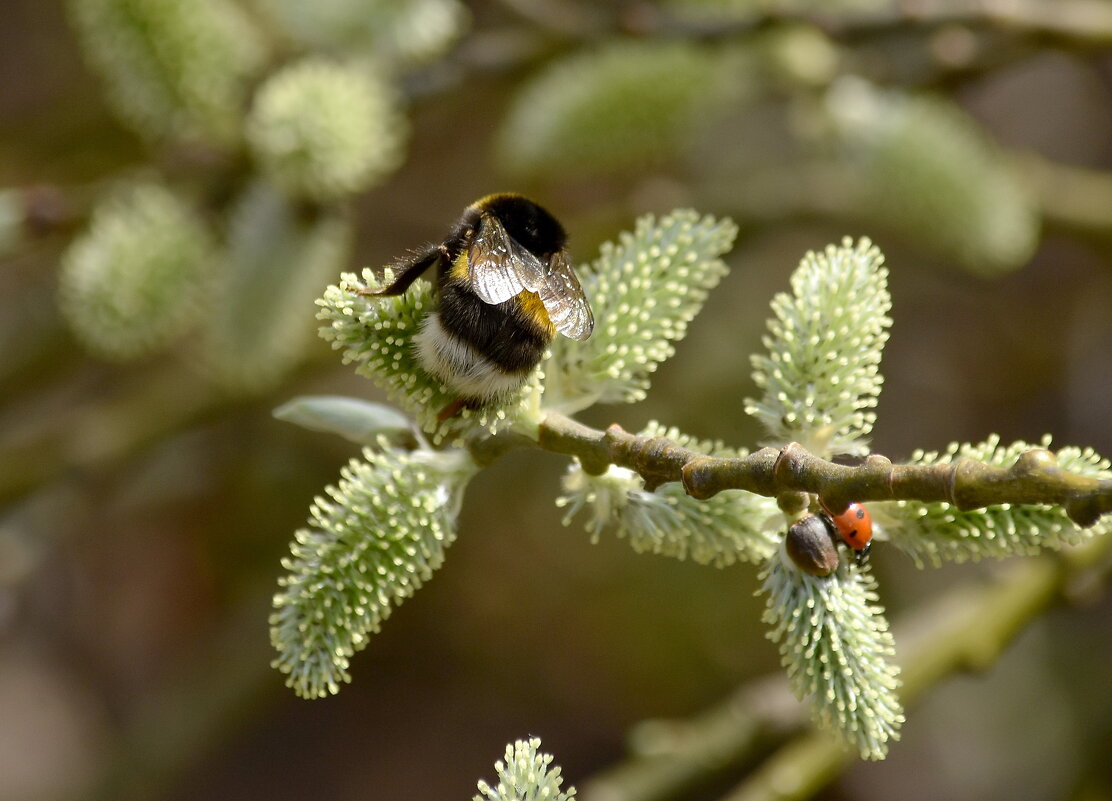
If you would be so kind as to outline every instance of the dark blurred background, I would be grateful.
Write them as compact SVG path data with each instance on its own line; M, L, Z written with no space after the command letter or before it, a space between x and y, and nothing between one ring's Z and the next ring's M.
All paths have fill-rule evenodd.
M270 410L294 395L323 392L382 399L320 340L278 386L245 397L212 389L191 364L188 341L146 359L116 365L89 356L56 312L59 258L82 221L82 199L116 172L168 159L117 122L59 4L5 0L0 28L0 187L55 192L78 210L31 233L0 262L0 796L15 801L81 798L172 799L466 799L512 739L537 734L574 784L623 757L628 728L646 718L692 716L745 682L776 671L779 655L764 637L755 571L748 566L719 570L633 553L626 543L605 538L596 545L552 503L565 462L543 453L515 453L477 476L467 493L456 541L436 578L399 609L353 663L354 682L333 699L309 702L294 697L270 663L267 617L290 537L356 446L274 420ZM743 228L726 278L639 405L590 409L583 419L635 430L654 418L696 435L752 447L762 434L742 410L771 295L783 289L802 254L848 235L870 235L887 255L894 308L873 448L895 458L989 435L1085 445L1112 454L1112 201L1112 64L1111 35L988 18L904 19L891 10L771 14L752 4L696 23L650 4L537 4L476 2L455 46L402 79L413 131L403 167L353 201L356 238L347 269L385 264L408 248L439 237L466 204L488 191L516 190L539 198L565 222L580 264L642 214L684 206L736 218ZM1112 799L1112 595L1098 586L1032 624L989 674L951 679L915 707L887 762L854 765L824 798ZM760 94L636 169L510 170L493 142L527 82L555 61L615 37L688 39L715 47L802 28L841 61L815 88L768 82ZM782 144L800 94L815 95L842 72L915 97L927 92L963 109L1030 194L1041 225L1034 255L1004 269L976 270L932 246L931 231L822 198L814 149ZM880 547L873 560L891 617L994 569L992 563L923 571ZM792 177L775 198L752 189L766 160ZM821 166L854 167L843 142L828 141ZM1065 2L1062 19L1084 4L1101 20L1110 4Z

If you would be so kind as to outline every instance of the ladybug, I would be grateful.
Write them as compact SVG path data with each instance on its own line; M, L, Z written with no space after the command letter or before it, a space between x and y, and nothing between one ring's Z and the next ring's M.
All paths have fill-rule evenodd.
M862 565L866 562L869 551L871 547L873 534L871 516L866 507L858 503L851 503L843 513L836 515L831 513L824 507L823 516L830 525L847 545L855 551L857 564Z

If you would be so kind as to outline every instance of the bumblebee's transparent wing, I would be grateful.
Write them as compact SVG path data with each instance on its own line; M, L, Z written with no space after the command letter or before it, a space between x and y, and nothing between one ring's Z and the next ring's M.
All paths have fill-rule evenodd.
M572 339L581 341L586 339L591 335L594 325L594 318L588 301L564 251L559 251L551 257L549 270L541 287L536 290L553 324L560 333Z
M476 293L485 303L498 304L514 297L524 290L537 292L552 323L561 334L578 341L590 337L594 324L592 312L578 280L563 251L556 252L546 264L512 238L494 215L484 215L468 251L469 276Z
M544 280L545 267L534 255L512 239L498 219L492 215L482 215L475 237L468 250L469 276L476 292L483 301L490 304L498 304L510 299L524 290L537 291Z

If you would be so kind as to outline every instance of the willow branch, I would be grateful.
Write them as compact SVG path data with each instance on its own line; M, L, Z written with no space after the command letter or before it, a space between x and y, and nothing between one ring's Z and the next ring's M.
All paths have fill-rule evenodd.
M849 219L859 202L855 174L840 165L817 162L746 171L741 188L737 175L725 174L706 178L703 190L715 204L728 209L735 220L762 225L796 219L826 218ZM1031 153L1010 151L1006 154L1020 176L1031 190L1044 223L1067 233L1107 241L1112 232L1112 217L1105 212L1112 204L1112 171L1065 164Z
M662 437L645 437L631 434L615 424L601 432L558 414L549 414L540 426L538 445L544 449L577 457L588 473L600 474L611 464L637 471L651 490L666 482L679 481L690 496L705 500L726 489L741 489L772 498L799 491L817 494L828 508L837 513L851 502L902 500L949 503L961 510L971 510L999 504L1045 504L1061 506L1072 520L1080 526L1091 526L1112 509L1112 479L1096 479L1058 469L1054 453L1037 447L1024 452L1010 468L1000 468L967 458L931 465L894 465L888 458L874 453L858 466L839 465L817 457L793 442L780 449L765 448L742 458L718 458L695 452Z
M767 704L768 697L779 698L787 692L782 682L770 686L763 682L743 688L714 708L690 720L670 722L675 746L668 751L632 757L579 784L582 801L666 801L732 768L734 772L757 756L758 748L775 739L782 743L740 784L721 801L783 801L810 798L857 760L828 735L818 731L803 731L805 711L797 702L793 718L780 703ZM974 581L954 588L935 602L900 620L894 628L903 666L901 700L908 707L953 675L989 669L1021 631L1050 607L1069 598L1074 587L1105 579L1111 569L1112 538L1104 537L1061 554L1008 562L987 581Z
M636 755L621 761L577 784L582 801L663 801L695 794L699 788L715 781L721 784L736 776L740 766L753 762L761 752L800 732L806 725L806 710L791 693L781 673L746 683L717 705L689 719L643 721L634 728L629 738Z
M0 505L73 472L90 471L134 453L217 412L231 403L207 385L186 372L180 363L170 361L167 366L145 372L121 382L110 397L97 398L71 405L59 416L54 399L71 395L87 376L68 377L40 395L40 407L45 411L26 420L8 415L3 421L9 423L0 436Z
M882 26L911 23L927 25L960 24L989 25L1022 34L1050 37L1096 45L1106 44L1112 40L1112 8L1101 0L1063 0L1050 4L1036 0L928 0L913 4L893 4L886 9L846 17L845 24L852 29L865 25Z
M717 24L696 23L696 30L705 35L723 36L744 34L756 29L770 20L799 19L818 25L834 35L845 37L902 28L912 25L930 27L954 24L973 26L990 26L1020 35L1033 36L1092 46L1102 46L1112 42L1112 7L1102 0L1060 0L1051 4L1038 0L921 0L914 3L889 3L879 8L843 13L779 13L774 17L768 14L757 13L745 18ZM663 14L625 15L636 22L636 31L643 34L681 31L685 26L683 22Z
M1024 154L1016 157L1016 164L1035 192L1043 217L1047 223L1077 233L1106 239L1112 232L1112 223L1107 214L1100 213L1112 203L1112 172L1058 163L1034 154Z

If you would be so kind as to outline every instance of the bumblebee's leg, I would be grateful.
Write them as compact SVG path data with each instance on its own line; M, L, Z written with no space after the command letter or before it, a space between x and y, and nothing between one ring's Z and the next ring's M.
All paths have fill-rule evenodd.
M401 271L390 285L374 289L368 288L359 290L358 295L395 296L403 294L415 280L427 270L438 262L443 255L443 247L439 245L430 245L425 249L415 254L410 261L402 266Z
M461 413L464 409L480 409L485 404L482 399L475 398L457 397L439 411L437 417L438 421L443 422L456 416Z
M471 405L467 399L457 398L448 404L438 413L437 418L439 422L444 422L460 413L465 408L470 408Z

